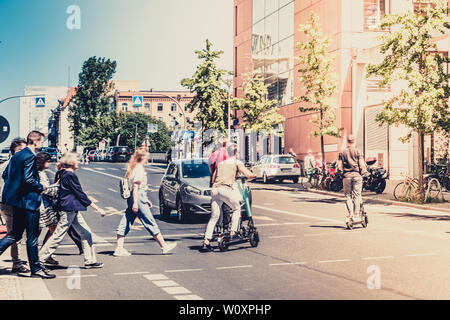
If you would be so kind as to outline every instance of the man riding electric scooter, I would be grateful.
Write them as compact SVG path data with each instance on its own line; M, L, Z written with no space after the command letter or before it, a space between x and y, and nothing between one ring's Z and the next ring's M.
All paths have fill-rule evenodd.
M362 155L355 147L355 138L352 134L347 137L347 148L339 154L338 163L338 169L344 173L343 188L346 199L346 204L348 212L346 219L347 226L353 221L358 221L360 218L360 208L362 201L361 197L363 181L361 174L365 175L367 171L366 165Z
M233 146L233 156L216 163L214 172L212 174L211 207L211 217L206 228L205 237L202 248L202 251L213 251L210 242L213 236L213 232L216 224L222 216L222 204L225 203L232 209L231 230L230 235L232 240L238 231L241 208L240 202L241 196L236 183L236 176L238 172L250 179L254 179L256 176L249 170L245 166L242 162L237 159L237 146Z

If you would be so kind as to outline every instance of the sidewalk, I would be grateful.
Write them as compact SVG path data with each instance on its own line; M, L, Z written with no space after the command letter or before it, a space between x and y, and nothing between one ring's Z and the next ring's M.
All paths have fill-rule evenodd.
M19 276L10 273L12 265L11 259L10 248L0 256L0 300L51 300L53 299L47 287L42 279L38 278L30 278L28 273L23 276ZM24 247L21 252L27 252Z
M393 191L395 187L402 180L387 180L386 189L382 194L376 194L375 192L365 191L364 190L362 194L365 202L370 203L382 203L392 205L396 205L426 210L437 211L448 213L450 213L450 202L443 203L419 204L409 203L395 200L393 196ZM322 194L344 197L343 191L337 192L333 192L326 190L317 190L312 188L304 188L311 192ZM301 178L302 183L298 184L302 189L304 184L305 187L308 185L307 180L305 177ZM450 193L444 191L443 195L445 200L450 201Z

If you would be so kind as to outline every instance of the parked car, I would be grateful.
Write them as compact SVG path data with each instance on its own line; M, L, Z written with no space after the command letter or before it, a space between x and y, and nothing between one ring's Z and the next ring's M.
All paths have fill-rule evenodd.
M179 222L185 221L187 217L197 214L211 215L211 197L209 160L203 159L191 159L177 160L169 164L161 182L159 193L160 214L164 217L168 217L173 209L177 210L177 218ZM242 196L241 207L242 213L246 214L245 204ZM225 213L230 213L231 209L225 204L223 208ZM250 204L252 201L251 190L249 188L249 196Z
M291 180L297 184L301 173L300 166L294 158L293 156L287 155L268 155L262 157L252 168L253 173L255 174L257 178L262 179L264 183L268 183L271 180L277 180L281 182L287 179Z
M111 152L113 148L114 147L108 147L110 148L106 149L104 162L105 161L110 162L111 160Z
M114 146L116 147L111 147L109 151L108 150L109 155L108 157L109 161L114 162L126 162L130 160L131 154L130 148L126 146Z
M91 150L90 152L89 150L88 157L89 161L94 161L94 153L97 151L95 150Z
M40 151L48 153L51 157L51 161L55 161L54 162L58 161L60 156L57 149L56 148L46 147L42 147Z
M9 158L10 152L9 148L3 148L0 153L0 163L2 163L8 160Z

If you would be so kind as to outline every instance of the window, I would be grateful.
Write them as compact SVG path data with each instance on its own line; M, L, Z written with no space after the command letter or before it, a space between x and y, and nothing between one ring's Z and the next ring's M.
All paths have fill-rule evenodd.
M171 106L171 111L174 112L176 111L177 107L178 106L174 103L172 103Z
M253 23L254 23L260 20L264 17L264 9L265 7L264 0L253 0L252 13L253 11Z
M126 103L122 103L122 111L128 111L128 107L127 109L128 104Z
M151 104L147 103L145 105L145 111L148 112L150 111L150 105Z
M185 112L191 112L190 107L190 106L187 102L185 105Z
M157 110L160 112L164 111L163 110L163 104L162 103L158 103Z
M235 6L235 36L237 36L238 32L238 25L237 27L238 19L238 8L239 7Z
M363 8L364 12L364 31L380 31L379 25L382 18L387 12L386 0L364 0Z

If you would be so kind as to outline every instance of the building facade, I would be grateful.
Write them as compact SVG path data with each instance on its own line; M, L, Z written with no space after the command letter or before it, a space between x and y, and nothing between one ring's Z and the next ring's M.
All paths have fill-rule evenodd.
M197 112L191 109L190 104L195 94L187 91L120 91L116 90L114 98L115 102L115 107L117 112L137 112L146 114L164 122L170 129L174 128L176 121L183 128L186 122L186 128L192 126Z
M378 25L384 14L399 13L425 5L424 1L400 0L234 0L234 96L243 97L242 87L247 73L260 74L268 86L268 98L277 100L280 107L280 112L286 119L284 126L284 150L294 149L301 161L309 148L317 155L320 151L320 138L312 136L313 126L308 120L314 115L298 111L299 103L294 101L302 92L297 72L297 62L295 58L301 53L296 48L297 43L304 40L304 34L297 30L299 25L308 23L311 11L315 12L319 17L323 33L331 38L329 53L334 55L333 70L338 76L337 101L337 126L344 128L341 138L325 137L325 161L332 162L345 145L345 137L350 134L357 135L357 147L364 152L366 157L374 156L378 158L378 165L388 169L392 178L399 178L406 174L414 175L417 171L417 144L414 138L410 144L402 144L398 139L406 134L406 128L379 126L375 121L376 114L381 110L383 102L403 86L400 82L385 88L378 88L376 79L366 79L366 65L380 62L382 57L379 51L378 36L388 31L379 29ZM439 52L449 52L449 38L447 33L435 39ZM431 138L427 138L425 145L426 158L430 155Z
M30 131L37 130L43 133L47 138L49 134L49 121L52 116L52 109L59 107L59 99L66 96L68 91L68 87L40 86L26 86L24 90L24 95L37 95L34 97L24 97L20 98L19 115L19 135L22 137L26 137Z

